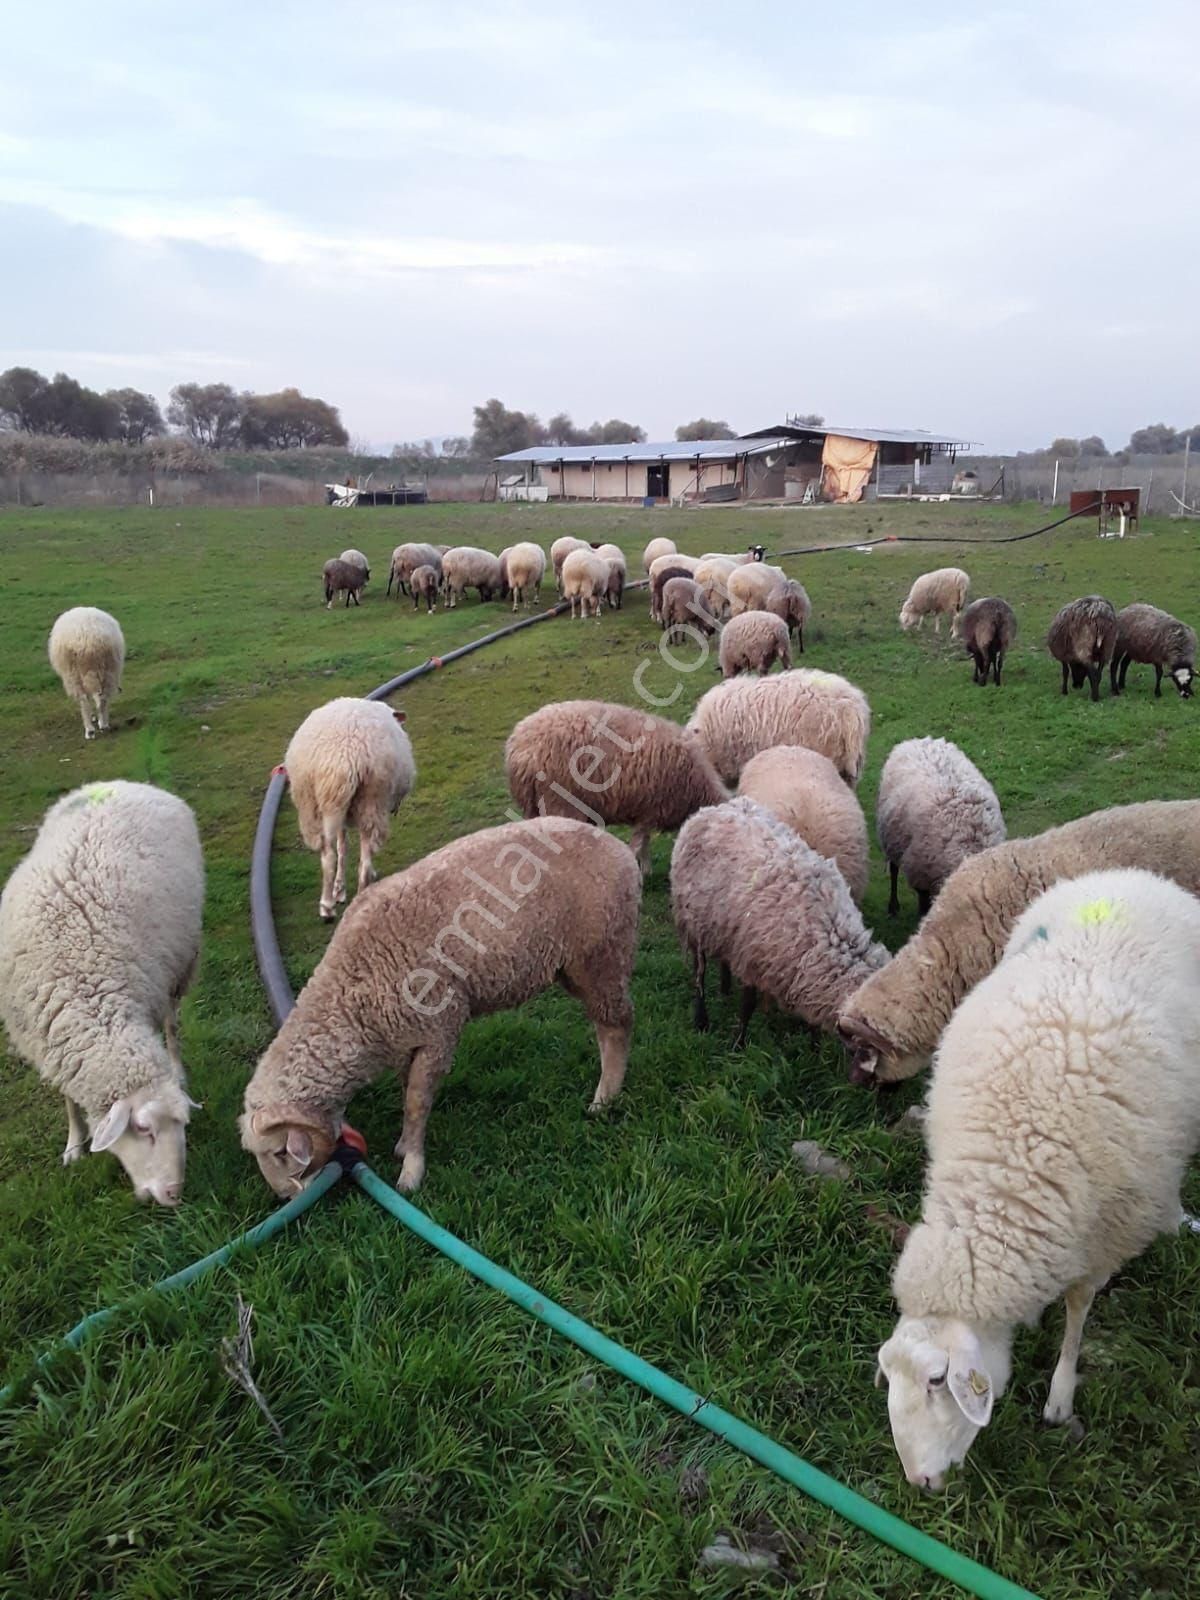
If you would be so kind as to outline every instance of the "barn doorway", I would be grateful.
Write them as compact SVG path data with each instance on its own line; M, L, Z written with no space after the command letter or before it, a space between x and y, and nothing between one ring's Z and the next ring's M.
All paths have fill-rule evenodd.
M664 499L669 498L669 464L664 463L649 465L647 469L647 496Z

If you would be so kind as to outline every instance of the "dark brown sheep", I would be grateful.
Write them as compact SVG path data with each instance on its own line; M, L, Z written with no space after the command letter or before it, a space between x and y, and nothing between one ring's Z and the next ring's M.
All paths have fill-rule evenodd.
M1047 640L1050 653L1062 666L1062 695L1068 694L1068 677L1075 688L1081 687L1086 680L1090 682L1092 702L1098 702L1101 676L1112 657L1117 633L1116 611L1105 598L1093 595L1074 600L1061 609L1052 622Z
M990 673L996 686L1000 686L1003 661L1016 636L1017 624L1015 613L1009 603L998 597L984 597L973 602L963 611L960 625L963 644L974 660L973 682L986 686Z

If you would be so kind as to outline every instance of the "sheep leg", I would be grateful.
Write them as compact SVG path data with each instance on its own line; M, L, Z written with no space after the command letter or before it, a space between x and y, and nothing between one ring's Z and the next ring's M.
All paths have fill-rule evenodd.
M797 626L797 643L798 653L803 654L804 652L803 632L802 627Z
M1062 665L1062 695L1065 696L1068 694L1068 688L1069 666L1065 661Z
M1155 668L1156 675L1155 698L1161 698L1161 685L1163 674L1162 666L1156 663ZM101 726L103 728L107 726L106 722L102 721Z
M336 874L333 888L334 904L345 904L347 897L345 879L345 867L348 848L347 830L344 824L338 830L337 839L336 862Z
M1063 1340L1057 1364L1052 1377L1048 1399L1043 1411L1043 1419L1050 1424L1063 1424L1072 1417L1074 1396L1077 1380L1077 1366L1084 1325L1098 1286L1081 1280L1068 1287L1064 1297L1066 1316Z
M600 1076L588 1112L594 1115L613 1100L620 1092L626 1075L631 1031L629 1027L607 1025L597 1022L595 1028L601 1059Z
M323 824L322 839L320 850L322 874L322 883L319 904L319 918L324 921L332 921L335 916L334 884L337 865L337 849L338 827L331 819Z
M928 912L931 905L931 896L928 890L918 890L917 892L919 915L923 918Z
M77 700L82 718L85 740L91 740L96 736L95 719L92 703L89 695L85 692L78 695Z
M1120 680L1120 689L1123 693L1125 689L1128 669L1132 659L1130 655L1126 654L1123 658L1121 663Z
M404 1117L401 1134L393 1153L403 1163L395 1186L400 1192L411 1193L418 1188L425 1174L425 1138L427 1123L440 1080L451 1067L453 1056L453 1042L447 1050L445 1042L418 1048L411 1058L406 1085Z
M1092 703L1098 703L1100 698L1099 686L1102 670L1102 665L1093 663L1087 670L1087 676L1090 683Z
M84 1115L80 1107L68 1097L64 1097L66 1106L68 1121L68 1140L62 1156L63 1166L71 1165L81 1159L87 1150L89 1135Z
M935 615L934 629L935 635L940 636L940 627L941 613L939 610Z
M984 667L984 659L981 651L973 645L971 651L974 663L973 681L977 683L986 682L986 671Z
M735 1050L741 1050L746 1046L749 1025L759 999L758 991L750 985L743 983L740 1002L739 1029L731 1047Z
M719 985L721 995L728 996L732 991L732 973L729 964L723 961L720 964L720 980Z
M710 1024L706 1005L705 982L707 958L701 950L693 950L694 971L693 976L693 1023L696 1031L708 1032Z
M995 656L993 662L993 673L995 686L1000 686L1001 680L1001 672L1004 656L1002 651L998 651ZM986 684L986 672L984 680Z
M1110 662L1110 694L1114 696L1120 694L1119 669L1122 657L1115 652Z
M638 861L643 879L648 876L650 869L650 847L652 830L644 827L636 827L631 831L630 846Z
M891 889L887 910L890 917L899 914L898 885L899 866L897 862L889 862Z

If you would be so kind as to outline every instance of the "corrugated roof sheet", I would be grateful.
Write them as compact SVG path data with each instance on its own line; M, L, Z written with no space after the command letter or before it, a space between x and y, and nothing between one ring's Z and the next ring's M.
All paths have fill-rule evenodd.
M777 424L742 436L748 439L770 436L809 435L821 437L830 434L871 441L966 447L973 442L944 434L912 429L895 429L826 424L816 427L792 424Z
M762 454L789 442L786 437L756 437L752 439L679 441L573 446L537 446L496 457L497 462L508 463L525 462L543 464L562 462L569 464L589 464L594 460L598 462L639 462L714 460L731 460L740 456Z

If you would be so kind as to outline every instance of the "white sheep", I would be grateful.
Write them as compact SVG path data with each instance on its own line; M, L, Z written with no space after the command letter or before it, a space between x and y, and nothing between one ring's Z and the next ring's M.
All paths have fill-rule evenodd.
M717 555L703 557L695 568L693 577L701 591L706 608L715 617L722 620L729 615L729 597L728 584L731 574L737 569L738 563L731 557Z
M643 569L649 577L651 567L654 561L662 556L675 553L676 547L674 540L664 537L658 537L649 541L643 553Z
M580 607L577 615L582 619L590 615L599 618L602 603L608 593L611 574L609 563L585 545L568 553L562 565L562 591L564 599L570 600L572 617L576 616L576 604Z
M801 746L775 746L754 756L742 769L737 793L755 801L799 835L818 854L835 861L847 883L854 902L861 905L867 886L869 867L869 845L866 819L855 793L843 781L828 757Z
M61 614L54 623L48 640L48 653L52 668L59 677L68 696L76 701L81 712L85 739L93 739L98 731L109 732L109 701L119 692L125 657L125 641L119 624L108 612L92 607L75 607Z
M546 569L546 556L540 546L532 542L521 542L509 548L505 553L507 582L512 595L512 609L516 612L519 604L528 605L530 599L537 603L540 596L540 585Z
M929 1159L921 1222L909 1235L892 1279L901 1320L879 1353L895 1443L909 1481L938 1490L949 1467L962 1461L1010 1378L1013 1328L1036 1320L1061 1295L1067 1310L1064 1336L1043 1416L1053 1424L1072 1416L1081 1333L1092 1298L1114 1272L1180 1223L1180 1187L1190 1158L1200 1145L1200 902L1173 883L1142 871L1097 872L1053 887L1032 904L1016 924L1000 965L963 1000L945 1031L935 1061L925 1125Z
M752 561L734 568L727 578L727 587L730 615L735 617L749 611L766 610L773 591L779 586L787 582L786 574L779 568L765 563Z
M112 1150L130 1178L138 1198L175 1206L183 1190L189 1101L178 1039L179 1006L194 977L200 949L204 885L203 859L194 815L183 801L151 785L116 781L90 784L65 796L46 815L30 853L16 866L0 898L0 1011L12 1048L65 1098L69 1126L63 1165L80 1160L90 1140L92 1151Z
M661 621L661 594L663 586L671 577L678 576L694 577L695 570L700 563L698 558L671 552L655 558L652 562L649 571L650 616L653 621Z
M750 611L732 618L721 630L719 653L720 670L726 680L742 672L754 672L765 676L777 660L785 671L791 667L789 631L786 623L777 616L765 611Z
M481 602L491 601L494 593L498 595L502 590L503 582L498 556L477 547L461 546L452 548L441 557L443 581L447 597L447 609L454 609L468 587L477 587Z
M596 554L609 564L609 579L607 593L607 599L609 606L615 609L622 609L623 593L627 576L627 564L625 555L618 545L607 543L600 546Z
M935 617L934 631L939 634L942 614L950 614L952 618L950 634L953 639L958 636L961 615L970 586L969 575L961 569L951 567L935 570L920 576L915 580L901 610L899 619L902 628L907 631L914 626L922 627L925 616L931 614Z
M920 914L924 916L941 886L965 858L1004 842L1007 836L1001 808L993 787L959 747L946 740L927 737L900 742L890 752L880 778L876 811L879 842L890 872L891 890L888 911L892 915L899 913L898 878L900 870L917 896Z
M435 570L440 585L442 578L442 557L448 547L440 547L425 543L405 543L395 547L391 559L387 592L390 597L393 583L396 584L397 597L406 592L413 573L418 567L427 566Z
M576 550L591 550L588 541L574 536L563 536L553 541L550 550L550 556L558 592L563 594L562 568L567 555Z
M338 559L349 562L361 568L368 582L370 578L370 569L368 559L365 554L352 547L343 551Z
M803 745L830 758L847 784L856 785L862 771L870 725L870 710L864 694L845 678L816 669L794 669L767 678L741 677L728 680L707 692L699 701L687 726L699 736L722 779L734 782L750 757L775 745Z
M298 727L288 746L284 761L303 839L309 849L320 852L323 875L318 914L324 920L333 920L336 906L346 901L345 869L348 827L356 828L359 835L359 892L375 879L372 856L387 842L390 818L414 784L416 773L409 737L401 725L405 715L381 703L344 696L315 709Z

